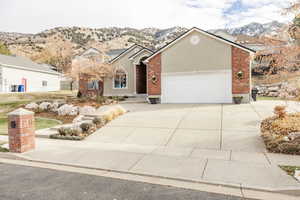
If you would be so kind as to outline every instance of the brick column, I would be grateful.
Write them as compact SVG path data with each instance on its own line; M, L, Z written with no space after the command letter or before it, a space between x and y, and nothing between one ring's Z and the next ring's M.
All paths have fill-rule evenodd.
M30 111L21 108L18 109L12 112L8 113L8 126L9 144L9 148L10 152L21 153L31 150L35 148L35 134L34 117L34 113Z
M151 96L160 96L161 94L161 53L159 53L151 59L147 65L148 68L147 73L147 77L148 95ZM156 79L156 82L152 81L153 77L157 78Z
M250 71L249 67L250 63L250 53L238 48L234 47L232 47L232 93L235 94L249 94L250 92ZM237 74L239 71L243 72L243 76L241 80L237 78Z

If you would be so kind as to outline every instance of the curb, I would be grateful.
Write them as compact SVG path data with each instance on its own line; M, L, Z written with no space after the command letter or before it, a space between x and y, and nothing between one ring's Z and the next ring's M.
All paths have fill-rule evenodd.
M180 188L202 191L207 192L227 195L245 198L254 199L277 200L287 199L292 200L298 200L300 194L292 194L273 192L261 191L263 190L246 189L241 187L222 186L222 185L207 183L190 182L179 180L173 180L159 177L140 175L118 172L115 170L104 170L96 169L85 167L72 166L60 164L55 164L47 162L39 162L31 160L21 160L15 159L21 156L10 154L16 158L14 159L1 158L0 154L0 163L5 163L15 165L19 165L31 167L35 167L54 170L63 171L67 171L73 173L78 173L117 179L133 181L138 182L142 182L152 184L170 186Z
M118 170L101 168L91 167L79 165L62 163L58 162L53 162L45 161L34 159L29 158L23 155L13 154L15 156L31 162L34 162L48 164L63 166L78 168L93 170L97 170L102 171L123 174L138 176L142 176L146 177L164 179L168 180L185 182L197 184L205 184L224 187L228 187L230 188L252 190L264 192L271 192L281 194L295 195L300 195L300 188L298 187L294 187L278 188L275 190L271 188L265 187L266 188L248 187L250 186L245 187L240 183L230 183L213 181L209 181L203 180L199 181L180 178L175 178L163 176L139 173L127 171Z

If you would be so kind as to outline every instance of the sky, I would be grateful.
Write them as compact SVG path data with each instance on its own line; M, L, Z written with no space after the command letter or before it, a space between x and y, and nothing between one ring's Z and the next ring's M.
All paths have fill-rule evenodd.
M195 26L204 29L226 28L242 26L253 22L266 23L275 20L282 22L287 22L293 16L285 16L281 14L282 8L287 7L292 0L0 0L0 31L30 33L36 33L51 28L63 26L75 26L95 28L110 27L121 27L144 28L148 27L165 28L176 26L181 26L189 28Z

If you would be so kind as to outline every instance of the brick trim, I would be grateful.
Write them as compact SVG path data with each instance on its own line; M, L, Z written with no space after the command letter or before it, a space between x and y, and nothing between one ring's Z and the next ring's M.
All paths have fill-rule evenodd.
M159 53L149 60L148 64L147 65L147 91L148 95L161 95L161 53ZM154 75L156 78L156 82L152 81L153 77Z
M232 93L235 94L249 94L250 92L250 53L236 47L232 46ZM243 72L243 76L240 80L237 75L239 71Z

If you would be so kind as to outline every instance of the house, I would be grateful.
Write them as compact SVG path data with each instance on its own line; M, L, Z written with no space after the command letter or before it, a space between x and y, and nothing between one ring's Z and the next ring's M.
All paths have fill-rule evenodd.
M152 51L139 45L134 45L110 61L114 71L113 76L105 78L103 85L104 89L103 96L130 96L145 95L150 99L157 98L163 103L233 103L233 96L243 96L243 102L250 102L251 76L251 56L255 51L244 46L216 35L197 28L193 28L155 52Z
M0 53L0 93L15 92L41 92L56 91L60 90L60 82L61 74L56 71L52 69L52 66L43 64L38 64L24 57L1 55Z
M86 50L79 54L73 57L75 58L72 59L72 63L77 62L83 61L86 60L90 60L92 59L97 61L98 62L103 62L105 61L105 57L103 53L99 50L95 48L91 48L93 47L86 49Z

